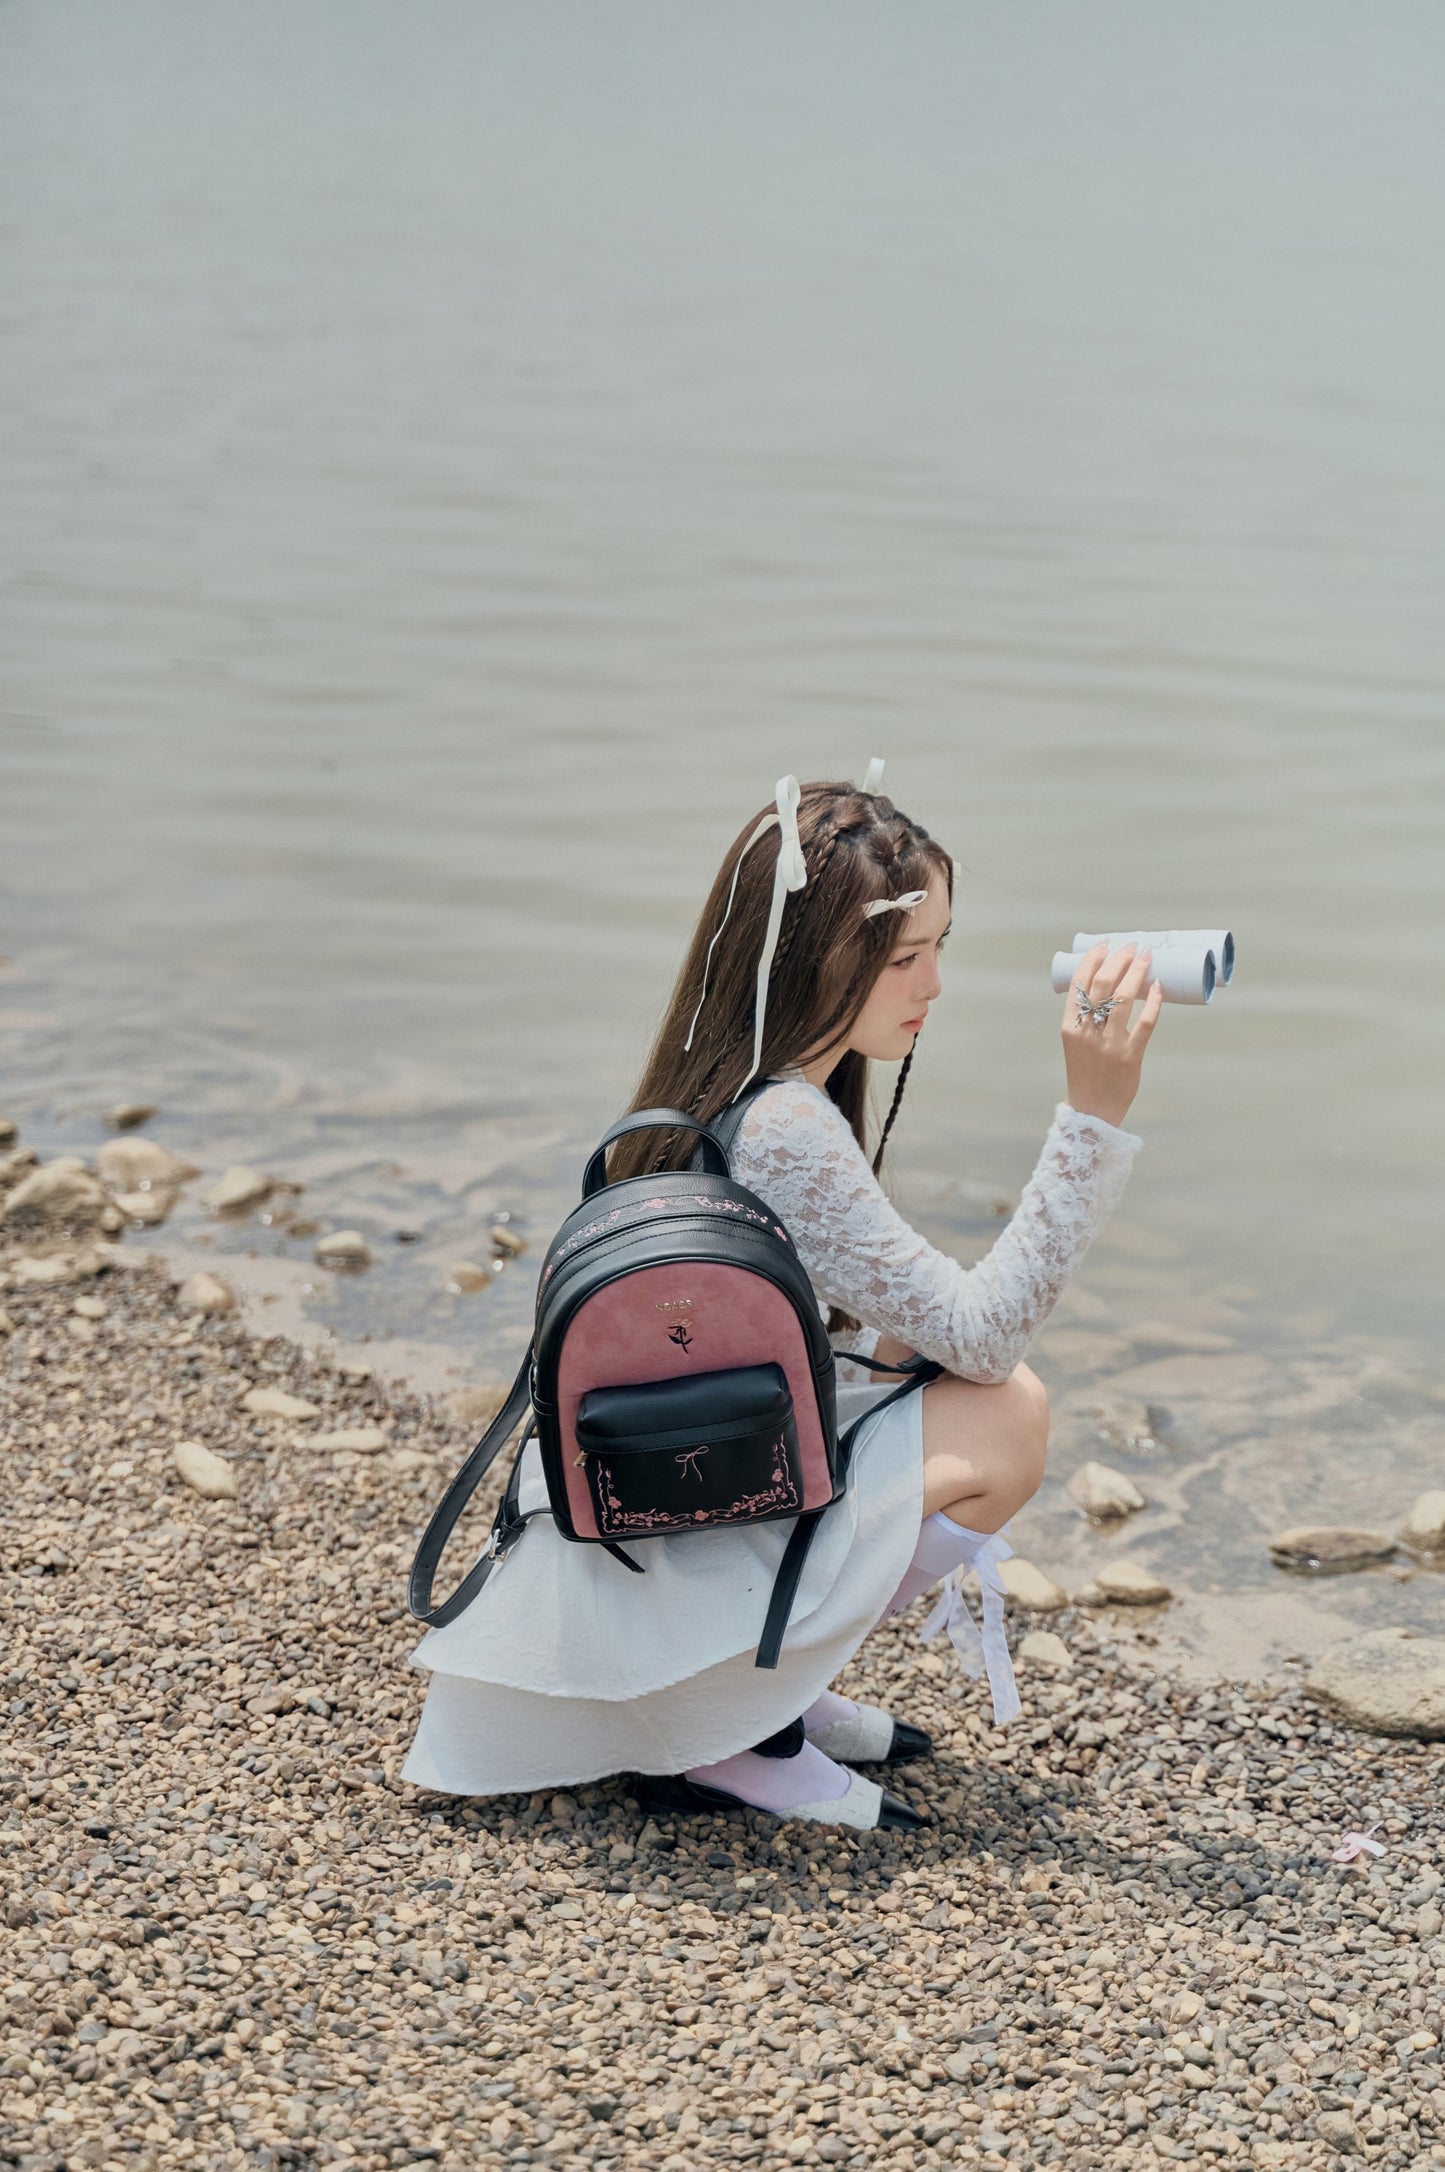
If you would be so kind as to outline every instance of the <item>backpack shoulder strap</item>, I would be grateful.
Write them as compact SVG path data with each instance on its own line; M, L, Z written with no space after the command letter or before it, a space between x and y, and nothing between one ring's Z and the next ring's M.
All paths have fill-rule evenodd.
M828 1505L798 1516L777 1571L754 1666L775 1670L811 1544ZM839 1439L840 1463L846 1473L858 1432L874 1415L939 1378L945 1369L938 1362L916 1356L903 1365L886 1368L906 1375L902 1382L851 1424Z
M777 1081L774 1077L765 1076L750 1081L730 1103L709 1122L707 1129L730 1157L747 1108L753 1098ZM697 1170L703 1166L703 1150L701 1143L693 1156L689 1166Z
M432 1627L443 1626L461 1612L484 1584L497 1558L496 1534L452 1596L434 1609L431 1604L433 1580L448 1538L485 1474L509 1437L532 1407L530 1377L532 1354L529 1348L503 1406L446 1489L419 1542L410 1575L408 1605L414 1617Z

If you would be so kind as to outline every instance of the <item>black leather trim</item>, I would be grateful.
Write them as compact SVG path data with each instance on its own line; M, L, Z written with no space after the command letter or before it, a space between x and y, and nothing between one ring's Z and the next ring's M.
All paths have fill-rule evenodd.
M793 1404L785 1371L775 1362L587 1391L579 1405L576 1427L579 1449L610 1453L642 1453L665 1447L689 1448L780 1426L792 1416Z

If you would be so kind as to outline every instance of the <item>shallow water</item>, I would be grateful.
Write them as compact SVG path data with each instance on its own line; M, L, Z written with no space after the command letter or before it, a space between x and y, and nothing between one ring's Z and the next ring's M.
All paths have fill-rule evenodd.
M1445 1479L1445 1429L1428 1434L1441 1309L1443 1007L1436 996L1445 739L1442 145L1434 108L1445 23L1427 7L1211 9L1207 25L1143 8L693 10L338 6L22 5L0 15L0 543L4 556L0 1103L41 1149L93 1149L112 1100L158 1100L154 1133L206 1165L252 1159L307 1184L306 1211L366 1230L378 1267L337 1285L277 1230L211 1230L192 1208L152 1245L260 1253L279 1319L381 1343L418 1378L504 1371L527 1330L527 1262L471 1300L444 1294L445 1264L485 1248L485 1214L505 1205L540 1239L571 1202L587 1146L626 1099L713 866L778 774L855 775L881 751L891 789L961 863L948 993L929 1023L897 1137L899 1203L971 1258L1028 1172L1061 1081L1047 959L1083 923L1233 924L1240 978L1206 1013L1166 1012L1134 1119L1147 1144L1124 1208L1077 1284L1108 1331L1228 1307L1231 1337L1278 1368L1346 1333L1389 1362L1366 1427L1328 1448L1269 1419L1263 1469L1238 1446L1217 1483L1196 1444L1190 1527L1127 1541L1182 1570L1201 1541L1247 1575L1246 1523L1360 1472L1375 1520ZM1423 1608L1419 1587L1369 1581L1370 1604Z

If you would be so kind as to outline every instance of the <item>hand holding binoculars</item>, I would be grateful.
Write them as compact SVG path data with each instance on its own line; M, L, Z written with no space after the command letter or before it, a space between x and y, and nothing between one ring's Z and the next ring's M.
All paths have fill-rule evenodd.
M1208 1005L1217 987L1230 985L1235 968L1235 940L1229 929L1181 931L1136 931L1074 935L1071 952L1056 952L1052 965L1052 983L1055 994L1068 992L1078 971L1081 958L1102 941L1111 952L1131 943L1152 953L1150 980L1160 982L1164 1001L1199 1006Z

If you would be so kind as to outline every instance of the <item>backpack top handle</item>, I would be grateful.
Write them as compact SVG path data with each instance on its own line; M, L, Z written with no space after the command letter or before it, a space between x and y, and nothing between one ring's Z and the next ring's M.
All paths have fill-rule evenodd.
M608 1146L626 1135L645 1129L685 1129L699 1134L701 1155L704 1168L714 1175L729 1179L731 1172L728 1157L723 1145L707 1126L687 1113L663 1107L634 1113L620 1120L609 1129L587 1162L583 1177L582 1196L585 1200L607 1186L605 1159Z

